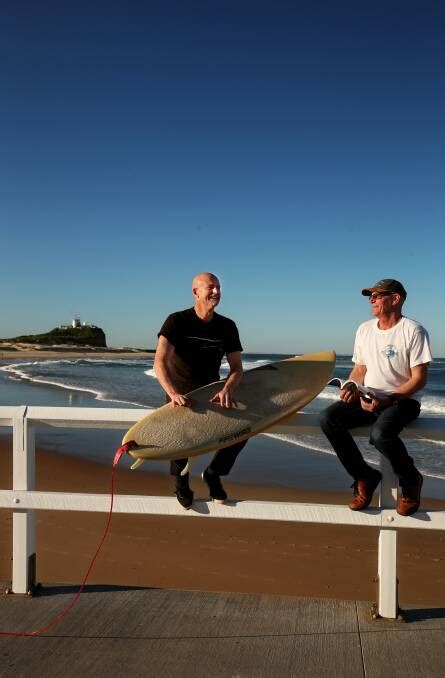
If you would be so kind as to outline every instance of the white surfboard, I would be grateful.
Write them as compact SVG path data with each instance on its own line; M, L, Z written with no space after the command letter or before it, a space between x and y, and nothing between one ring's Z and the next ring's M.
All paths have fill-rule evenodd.
M243 379L235 394L237 405L229 409L209 401L221 389L224 382L219 381L195 390L188 394L192 407L174 407L169 402L137 422L125 435L122 444L133 440L138 447L130 451L131 456L139 460L152 459L179 459L196 456L227 447L262 432L298 411L319 394L330 377L335 364L335 353L330 351L299 356L264 365L245 372Z
M208 401L222 388L223 381L213 383L188 393L192 407L174 407L169 403L152 412L131 427L122 440L123 444L133 440L138 446L129 453L138 460L164 460L193 457L218 449L222 449L264 431L295 413L311 401L323 389L332 373L335 363L335 352L329 351L304 355L264 365L245 372L243 379L235 394L237 406L229 409Z

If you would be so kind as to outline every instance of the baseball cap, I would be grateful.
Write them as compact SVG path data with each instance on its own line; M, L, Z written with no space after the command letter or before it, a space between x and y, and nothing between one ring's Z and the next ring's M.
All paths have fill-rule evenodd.
M398 281L394 279L382 279L375 283L372 287L368 288L364 288L362 291L362 295L369 296L373 293L383 291L400 294L405 300L408 294L402 284Z

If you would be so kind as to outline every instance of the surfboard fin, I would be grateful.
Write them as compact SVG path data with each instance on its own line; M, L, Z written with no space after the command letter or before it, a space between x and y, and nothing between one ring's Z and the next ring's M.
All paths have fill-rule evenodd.
M137 458L135 462L130 466L131 470L135 470L146 460L142 458Z
M183 470L182 470L180 474L181 476L185 476L189 471L191 466L194 461L194 458L188 458L187 461L187 463Z

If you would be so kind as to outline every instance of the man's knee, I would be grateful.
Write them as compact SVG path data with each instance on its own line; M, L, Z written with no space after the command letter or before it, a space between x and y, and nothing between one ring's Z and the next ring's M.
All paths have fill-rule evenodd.
M371 428L369 441L376 449L380 449L393 442L398 439L398 433L387 426L383 426L377 421L375 425Z
M338 403L336 402L331 405L320 412L319 417L319 422L320 426L323 431L328 431L334 426L338 423Z
M319 418L318 416L320 428L324 431L330 427L330 419L327 408L319 413Z

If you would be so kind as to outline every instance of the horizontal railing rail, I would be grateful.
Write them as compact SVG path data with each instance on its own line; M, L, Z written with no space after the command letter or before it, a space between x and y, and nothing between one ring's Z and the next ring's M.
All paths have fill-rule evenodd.
M35 545L35 510L50 510L108 512L110 503L108 494L35 491L35 427L41 425L74 428L126 429L147 414L146 410L117 408L15 407L0 407L0 426L13 427L13 487L9 490L0 490L0 508L13 510L13 543L12 592L26 593L32 590L35 583L36 550ZM174 498L164 497L121 495L115 497L113 510L117 513L194 517L245 519L379 527L378 566L379 593L378 616L396 618L398 611L396 558L397 557L397 529L411 529L445 530L445 512L423 510L408 518L399 516L395 511L396 491L395 477L388 462L383 457L381 462L383 477L380 490L380 508L354 513L344 506L302 503L234 500L223 505L205 501L195 501L193 512L185 512ZM300 412L267 432L311 435L320 434L317 415ZM445 440L445 427L443 419L422 416L404 430L404 436L441 440ZM355 429L357 435L369 435L369 429Z

